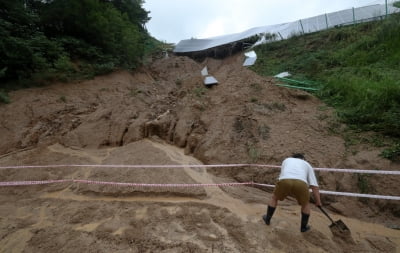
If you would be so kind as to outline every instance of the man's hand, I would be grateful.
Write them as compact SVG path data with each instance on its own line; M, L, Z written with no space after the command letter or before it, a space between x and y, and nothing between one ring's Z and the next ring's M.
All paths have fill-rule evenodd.
M314 196L316 206L319 207L323 206L322 205L320 198L319 187L315 186L311 186L312 191Z

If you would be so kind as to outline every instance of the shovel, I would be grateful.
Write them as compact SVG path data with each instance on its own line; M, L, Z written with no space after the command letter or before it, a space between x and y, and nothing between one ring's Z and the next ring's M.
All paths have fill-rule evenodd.
M342 220L334 221L328 214L321 206L318 206L318 207L329 219L332 223L329 227L330 227L331 231L333 234L342 238L350 239L351 237L351 233L349 229Z

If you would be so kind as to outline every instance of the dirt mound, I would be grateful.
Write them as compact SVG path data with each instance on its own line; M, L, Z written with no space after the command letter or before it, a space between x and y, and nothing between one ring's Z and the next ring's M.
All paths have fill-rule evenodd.
M149 164L172 165L177 164L258 163L279 165L282 159L294 152L304 152L311 164L317 167L329 167L398 170L398 165L378 157L379 149L360 147L359 153L349 153L341 136L337 134L342 128L333 115L332 110L308 93L275 86L273 79L260 77L242 65L243 55L238 55L222 60L206 59L202 64L185 57L173 57L159 60L132 73L122 71L75 84L57 84L46 87L16 91L10 94L12 104L0 105L0 165L89 164L109 165L122 164ZM265 211L269 193L253 187L193 187L189 188L155 187L151 188L69 183L39 186L1 187L0 192L2 218L0 224L0 250L10 252L71 252L82 251L127 252L266 252L310 251L329 252L396 252L400 243L400 232L383 226L400 227L398 216L399 206L397 202L353 199L340 197L323 196L323 201L333 211L340 214L352 231L354 244L334 237L328 227L329 221L316 210L312 213L311 224L313 228L309 233L299 234L299 209L292 200L285 201L279 209L271 227L265 227L260 218ZM86 179L95 181L149 183L213 183L253 181L274 184L278 170L259 168L153 168L67 167L60 168L0 169L0 181L67 179ZM400 190L395 177L378 176L363 178L356 175L320 172L318 176L322 190L359 192L359 183L369 179L368 184L379 194L393 195ZM220 82L209 89L203 86L200 71L204 66Z

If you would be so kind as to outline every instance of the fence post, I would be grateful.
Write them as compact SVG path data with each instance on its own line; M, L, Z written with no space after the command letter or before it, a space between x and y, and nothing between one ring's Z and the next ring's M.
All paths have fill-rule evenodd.
M353 14L353 24L355 25L356 24L355 15L355 9L353 6L352 10Z
M285 40L284 39L280 32L278 32L279 37L280 35L281 40Z
M303 34L305 34L304 31L304 29L301 19L299 20L302 30Z
M325 14L326 28L327 30L329 27L328 22L328 18L326 12Z
M387 0L385 0L386 10L386 19L388 16L388 5Z

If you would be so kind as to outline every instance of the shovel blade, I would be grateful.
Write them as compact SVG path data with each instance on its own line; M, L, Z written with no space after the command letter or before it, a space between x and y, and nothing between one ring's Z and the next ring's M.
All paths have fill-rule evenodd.
M336 221L329 226L332 233L335 237L335 238L339 238L344 241L351 244L355 244L355 243L351 235L350 229L348 228L342 220L337 220L339 221Z
M338 220L336 221L330 225L331 229L333 227L335 227L341 231L345 231L349 232L350 231L349 229L342 220Z

